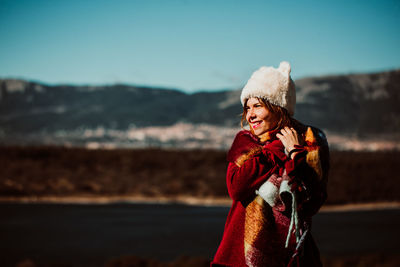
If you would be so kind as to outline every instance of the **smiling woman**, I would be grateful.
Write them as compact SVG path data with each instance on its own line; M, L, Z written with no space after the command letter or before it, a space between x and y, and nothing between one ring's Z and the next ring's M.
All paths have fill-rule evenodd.
M253 132L256 136L258 136L265 132L270 130L275 127L275 118L271 115L275 115L267 109L263 101L257 98L251 98L246 101L245 107L245 111L243 114L250 125Z
M261 98L255 98L253 97L247 100L246 99L243 109L241 124L242 129L245 123L249 123L250 129L254 135L258 135L268 131L280 129L284 128L286 126L292 126L293 120L286 109L276 105L270 103ZM260 123L263 122L264 124Z
M271 67L262 67L253 74L241 92L241 101L243 106L242 125L248 122L249 130L241 130L236 136L228 155L229 162L226 179L229 194L233 201L225 226L224 234L211 266L321 266L319 252L311 235L311 217L316 214L326 198L326 185L329 162L329 151L325 136L319 129L304 125L293 118L295 103L295 87L290 75L291 68L288 62L282 62L278 69Z

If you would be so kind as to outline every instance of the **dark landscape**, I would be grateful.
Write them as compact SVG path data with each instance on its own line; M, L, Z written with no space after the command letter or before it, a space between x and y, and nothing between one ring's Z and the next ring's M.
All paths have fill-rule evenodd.
M98 85L50 85L39 82L14 79L0 79L0 251L0 265L24 267L45 266L170 266L207 266L219 242L230 203L225 184L226 152L239 128L240 115L242 108L239 101L240 89L188 94L172 88L159 88L122 84ZM303 122L320 128L327 134L331 152L328 198L320 213L316 215L313 227L316 240L320 246L324 266L400 266L400 256L397 249L400 194L399 174L396 170L400 163L400 69L385 72L312 77L296 80L297 100L295 118Z
M141 149L89 150L82 148L44 147L17 147L0 147L0 197L4 199L30 197L30 198L50 196L58 197L85 196L94 197L131 196L137 196L156 199L162 197L173 199L179 196L194 197L199 199L228 198L225 181L225 175L227 164L225 151L213 150L185 150ZM394 171L400 164L400 151L359 152L345 151L331 151L330 169L328 187L328 198L325 205L340 204L382 202L400 201L400 186L398 173Z
M56 147L52 146L31 147L3 146L0 150L0 198L3 202L0 207L2 225L0 229L2 239L1 248L5 253L0 259L4 266L189 266L207 266L221 238L224 223L229 207L229 200L225 186L226 152L218 150L117 149L113 150ZM396 248L397 227L399 216L398 210L389 208L381 210L338 212L323 212L315 216L313 232L320 247L324 266L397 266L400 261ZM343 151L332 151L328 191L329 196L325 206L335 205L388 202L399 203L399 177L392 172L400 163L400 151L361 152ZM146 199L150 204L92 204L56 204L64 199L74 200L80 197L87 199L113 199L113 197ZM198 199L197 204L203 203L207 206L173 205L186 197ZM159 199L170 200L169 204L155 204ZM46 197L51 197L51 203L46 204ZM226 200L221 207L221 199Z
M59 145L89 147L124 148L170 147L177 148L215 148L224 150L228 149L235 134L239 128L240 115L242 109L239 99L241 89L225 90L188 94L172 88L155 88L123 84L116 84L100 86L82 85L49 85L35 81L8 79L0 79L0 145ZM400 150L400 90L400 69L377 73L338 75L304 78L295 81L297 98L295 118L302 122L323 129L329 137L335 136L344 137L339 141L331 137L329 142L333 148L344 149L370 150L371 142L375 143L373 150L387 149L393 146ZM357 147L342 139L364 141L362 145Z

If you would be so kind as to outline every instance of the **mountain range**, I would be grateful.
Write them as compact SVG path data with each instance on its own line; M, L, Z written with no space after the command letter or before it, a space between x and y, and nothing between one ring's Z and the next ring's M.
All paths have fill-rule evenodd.
M111 147L115 146L126 146L141 147L145 146L192 147L214 147L213 142L221 149L228 148L234 134L239 128L240 116L242 108L239 100L241 89L212 92L200 92L188 94L178 90L119 84L101 86L49 85L43 83L16 79L0 79L0 143L4 145L17 144L56 144L96 146L107 144ZM396 142L400 140L400 69L377 73L341 75L304 78L295 81L297 94L295 118L303 122L320 128L333 136L345 136L359 139L382 138Z

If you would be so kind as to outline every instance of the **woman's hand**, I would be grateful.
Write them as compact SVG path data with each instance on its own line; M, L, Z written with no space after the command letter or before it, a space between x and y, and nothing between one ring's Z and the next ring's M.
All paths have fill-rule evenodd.
M288 153L292 150L295 149L295 145L300 145L297 132L293 129L295 128L283 127L285 128L282 128L280 132L282 133L276 133L277 138L279 138L283 144L285 148ZM291 156L292 160L294 157L296 153L297 155L297 152L293 152Z

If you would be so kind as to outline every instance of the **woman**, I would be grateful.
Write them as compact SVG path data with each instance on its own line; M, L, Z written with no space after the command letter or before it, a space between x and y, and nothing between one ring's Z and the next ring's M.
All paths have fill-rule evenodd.
M242 123L247 122L250 130L242 130L236 136L228 155L227 185L229 194L233 201L225 226L223 238L210 266L321 266L318 250L310 233L311 218L319 209L326 198L326 186L329 157L328 145L324 134L316 128L308 127L293 119L295 103L295 87L290 75L290 64L282 61L278 69L270 67L262 67L253 74L241 92L241 100L243 107Z

